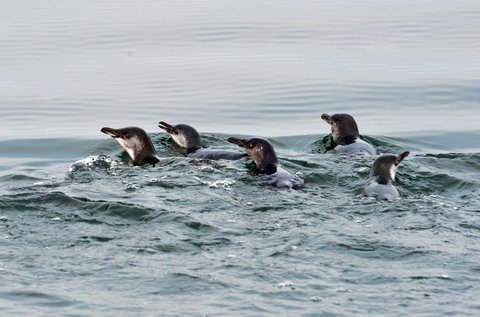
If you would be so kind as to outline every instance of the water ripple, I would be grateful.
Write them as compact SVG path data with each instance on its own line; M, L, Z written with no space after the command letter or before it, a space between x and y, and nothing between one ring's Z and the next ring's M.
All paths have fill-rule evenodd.
M0 4L0 114L2 118L0 181L0 262L2 314L10 315L139 315L163 315L319 316L408 315L477 315L480 279L478 262L480 171L478 116L479 87L480 9L475 1L301 1L166 1L145 0L116 2L94 1L60 2L27 0ZM103 126L140 126L149 132L161 157L181 156L178 148L156 127L159 120L191 124L200 131L205 146L230 150L239 149L225 140L230 136L269 136L282 165L293 173L302 172L307 186L301 190L277 191L262 185L261 179L249 173L246 162L186 162L160 167L133 167L118 144L98 131ZM350 160L325 153L330 127L319 118L323 112L354 114L363 137L382 153L412 152L399 168L396 183L403 197L395 202L381 202L356 196L368 177L372 162L368 159Z

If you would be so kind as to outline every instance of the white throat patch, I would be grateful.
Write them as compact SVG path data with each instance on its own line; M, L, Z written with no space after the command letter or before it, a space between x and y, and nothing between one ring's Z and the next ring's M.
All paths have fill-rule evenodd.
M392 164L392 165L389 172L390 172L390 176L393 182L395 180L395 176L397 168L398 167L394 164Z
M133 160L135 160L134 149L130 147L130 144L124 140L120 138L116 138L117 142L124 148L132 159Z
M188 148L189 145L186 138L183 134L173 134L171 135L175 142L181 146L181 147Z

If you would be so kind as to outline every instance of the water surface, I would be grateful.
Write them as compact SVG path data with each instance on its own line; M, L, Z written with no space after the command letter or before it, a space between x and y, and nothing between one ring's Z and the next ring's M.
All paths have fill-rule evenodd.
M480 5L475 1L272 1L85 1L79 2L49 1L0 2L0 125L0 308L3 316L108 316L112 315L171 316L402 316L478 316L480 309L479 221L480 171L479 139L480 97ZM191 124L200 131L205 147L238 150L225 140L230 136L266 135L273 142L282 165L289 171L302 173L307 187L298 191L273 190L248 172L247 161L182 162L162 167L130 167L118 143L100 132L100 127L140 126L149 132L161 156L180 156L178 149L156 125L160 121ZM379 202L356 195L369 174L371 159L349 160L325 153L322 139L330 129L319 117L324 113L346 112L354 115L365 138L381 152L412 152L399 168L396 181L403 199L393 202Z

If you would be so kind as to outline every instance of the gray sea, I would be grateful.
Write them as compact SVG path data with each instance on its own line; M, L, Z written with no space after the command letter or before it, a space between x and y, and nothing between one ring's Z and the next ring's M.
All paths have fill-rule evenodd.
M241 0L162 1L146 0L99 1L5 0L0 2L0 316L480 316L480 2L435 0L331 1ZM156 124L160 121L191 124L200 131L204 146L235 151L239 148L225 140L229 137L265 136L273 143L283 168L304 175L305 189L280 191L265 185L249 171L249 161L185 161L164 166L129 167L126 152L112 139L99 131L103 127L139 126L148 131L161 157L181 156L180 150ZM380 202L356 195L368 178L372 159L345 159L326 152L323 139L331 130L320 118L322 113L349 113L355 117L362 135L382 153L412 152L398 168L396 184L403 197L395 202Z

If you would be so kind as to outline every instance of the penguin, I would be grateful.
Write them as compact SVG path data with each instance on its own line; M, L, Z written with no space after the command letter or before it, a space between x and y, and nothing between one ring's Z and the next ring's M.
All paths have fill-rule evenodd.
M392 201L400 198L400 195L397 189L393 184L398 166L410 153L407 151L398 155L386 154L379 156L373 163L366 187L361 191L364 196L374 197L378 200L388 200Z
M331 133L335 146L333 151L335 154L353 156L357 155L370 156L376 155L376 151L374 147L360 138L358 127L354 119L351 115L341 113L339 114L329 115L324 113L321 117L324 121L331 125Z
M240 139L231 136L227 141L237 145L244 149L247 155L255 162L256 168L255 172L260 175L264 175L268 183L273 186L279 188L299 189L304 186L304 180L292 174L280 166L273 146L267 139L261 138Z
M158 126L170 134L175 143L183 149L183 153L189 158L200 159L218 160L222 159L229 160L237 160L248 157L245 153L220 150L215 150L206 148L202 148L199 134L196 129L186 124L171 125L163 121L161 121Z
M147 133L142 129L138 127L129 127L118 129L103 127L100 131L115 139L125 150L129 155L133 162L133 166L141 166L147 164L151 164L154 166L157 164L167 164L172 162L174 158L160 158L154 147L153 143Z

